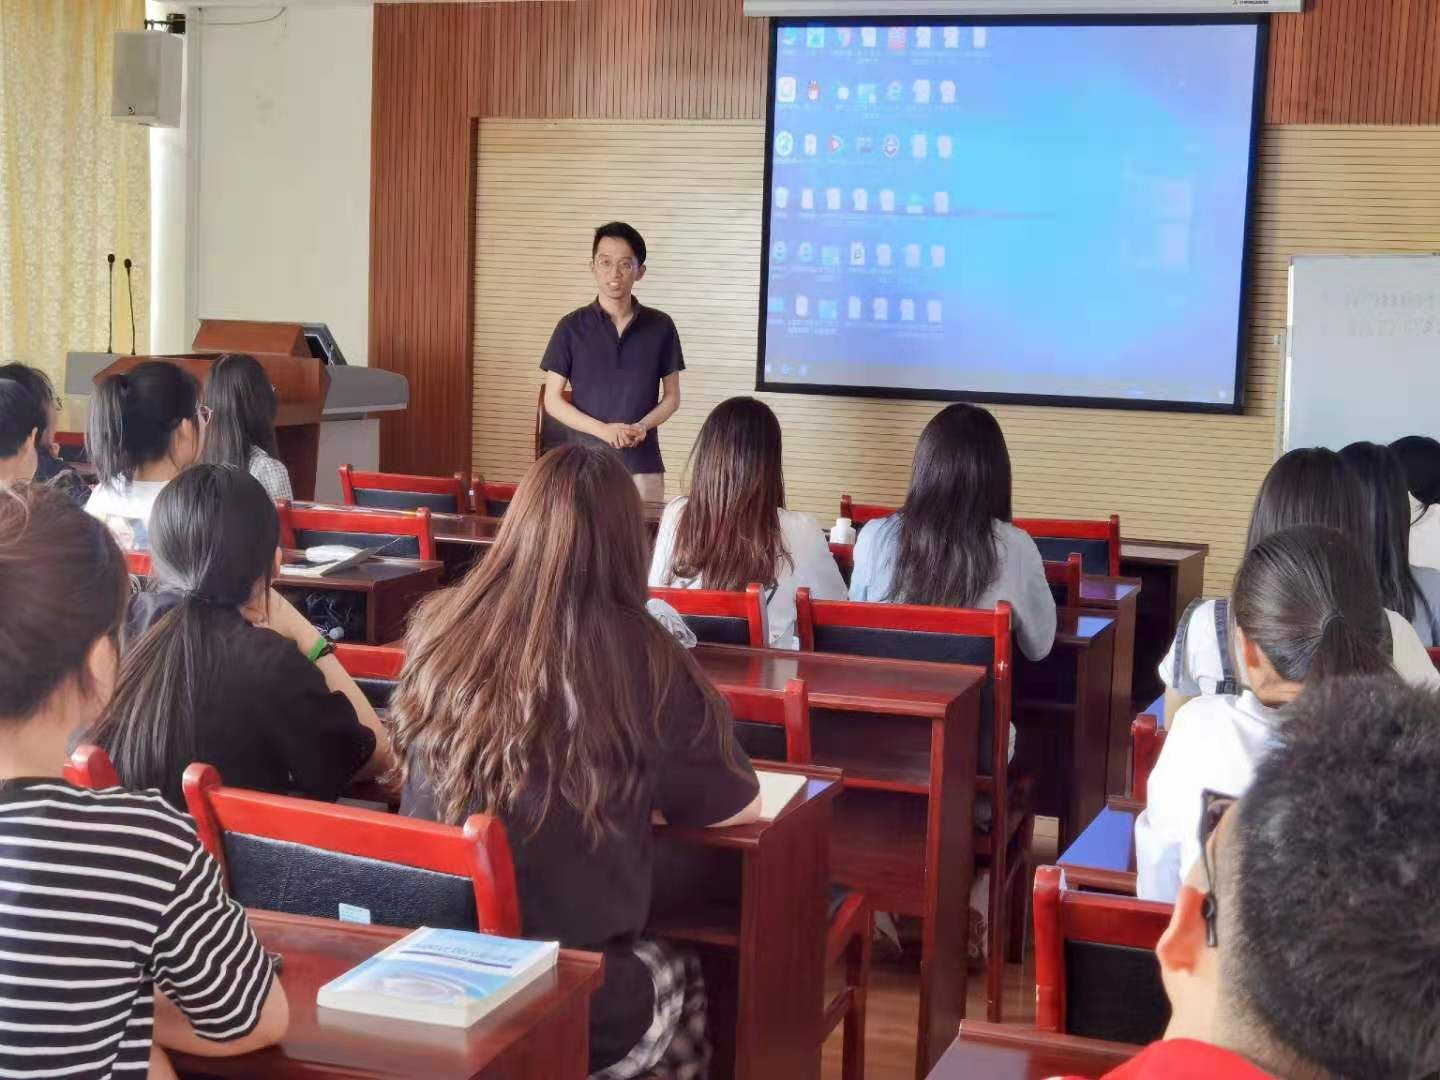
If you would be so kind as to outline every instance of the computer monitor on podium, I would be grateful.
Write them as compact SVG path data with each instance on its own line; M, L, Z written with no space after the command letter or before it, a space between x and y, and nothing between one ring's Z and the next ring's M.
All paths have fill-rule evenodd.
M327 324L316 322L300 324L311 356L329 366L348 366L342 351L336 342Z

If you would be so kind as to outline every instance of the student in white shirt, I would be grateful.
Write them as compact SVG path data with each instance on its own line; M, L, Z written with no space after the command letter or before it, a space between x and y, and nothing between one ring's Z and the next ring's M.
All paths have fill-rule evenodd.
M1409 504L1404 471L1397 455L1385 445L1369 442L1355 442L1343 448L1339 453L1361 481L1372 526L1371 535L1382 600L1386 608L1409 619L1421 642L1427 648L1440 645L1440 569L1411 566Z
M145 361L126 373L112 376L99 382L92 398L87 446L100 480L86 505L86 511L107 524L123 549L148 551L148 524L155 499L164 486L199 457L209 408L199 403L199 383L178 365L162 361Z
M1233 593L1234 658L1247 688L1236 693L1203 696L1186 704L1175 717L1148 785L1148 804L1134 825L1138 897L1172 901L1199 853L1198 830L1204 790L1240 796L1248 788L1257 764L1273 745L1287 706L1310 684L1343 675L1376 675L1389 671L1388 620L1366 554L1335 529L1302 524L1272 534L1249 550L1236 577Z
M278 408L276 392L262 366L254 357L244 354L226 354L214 364L205 387L206 402L212 410L201 458L204 462L246 470L261 483L272 500L294 498L288 470L279 459L275 430L275 420Z
M1407 436L1393 442L1390 447L1399 457L1406 476L1411 515L1410 556L1412 565L1440 569L1440 441L1426 436Z
M1325 525L1357 540L1367 556L1371 546L1372 524L1366 512L1366 495L1356 474L1336 452L1322 448L1296 448L1278 459L1267 474L1252 511L1246 545L1247 551L1267 537L1292 525L1309 524ZM1232 650L1226 647L1231 619L1227 601L1208 600L1194 604L1182 619L1175 638L1158 671L1166 688L1165 709L1167 723L1191 697L1218 693L1239 693L1244 674L1235 668ZM1395 670L1411 685L1440 687L1440 677L1408 619L1398 612L1386 611L1390 632L1390 652ZM1379 584L1372 558L1367 557L1371 580Z
M692 454L690 494L671 501L662 515L650 566L649 585L659 587L743 590L754 581L764 588L770 644L777 648L795 648L796 589L808 588L816 600L845 600L847 589L820 525L811 517L785 508L781 428L770 408L755 398L743 396L725 400L710 413L701 429Z
M857 540L849 599L979 609L993 608L998 601L1008 601L1013 607L1013 629L1019 649L1031 660L1043 659L1052 649L1056 626L1056 607L1034 539L1011 524L1012 489L1010 460L1002 431L990 412L965 403L946 407L929 422L917 443L910 486L903 506L894 516L867 525Z

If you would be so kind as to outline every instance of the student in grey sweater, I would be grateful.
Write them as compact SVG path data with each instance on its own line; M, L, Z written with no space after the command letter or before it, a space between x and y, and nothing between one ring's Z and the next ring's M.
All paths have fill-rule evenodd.
M909 491L899 513L864 527L856 544L849 596L852 601L909 603L977 609L993 608L998 601L1008 601L1013 607L1013 629L1019 649L1031 660L1043 659L1053 646L1057 614L1039 551L1030 536L1011 524L1011 466L1003 434L992 414L972 405L955 404L941 411L928 423L917 445Z

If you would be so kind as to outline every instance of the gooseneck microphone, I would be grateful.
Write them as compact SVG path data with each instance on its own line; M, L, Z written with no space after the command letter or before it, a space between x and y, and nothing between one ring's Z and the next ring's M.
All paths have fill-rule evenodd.
M113 275L116 258L115 253L107 253L108 274L107 291L107 339L106 354L113 353Z
M132 339L131 356L136 355L136 336L133 291L133 283L131 275L132 261L128 256L123 262L123 266L127 279L127 292L129 300L129 308Z

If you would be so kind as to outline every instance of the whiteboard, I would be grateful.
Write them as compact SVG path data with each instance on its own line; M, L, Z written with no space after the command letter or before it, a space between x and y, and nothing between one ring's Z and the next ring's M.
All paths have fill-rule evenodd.
M1387 443L1407 434L1440 436L1440 257L1430 255L1296 256L1290 266L1286 364L1287 388L1282 440L1284 448L1326 446L1336 449L1359 439Z

